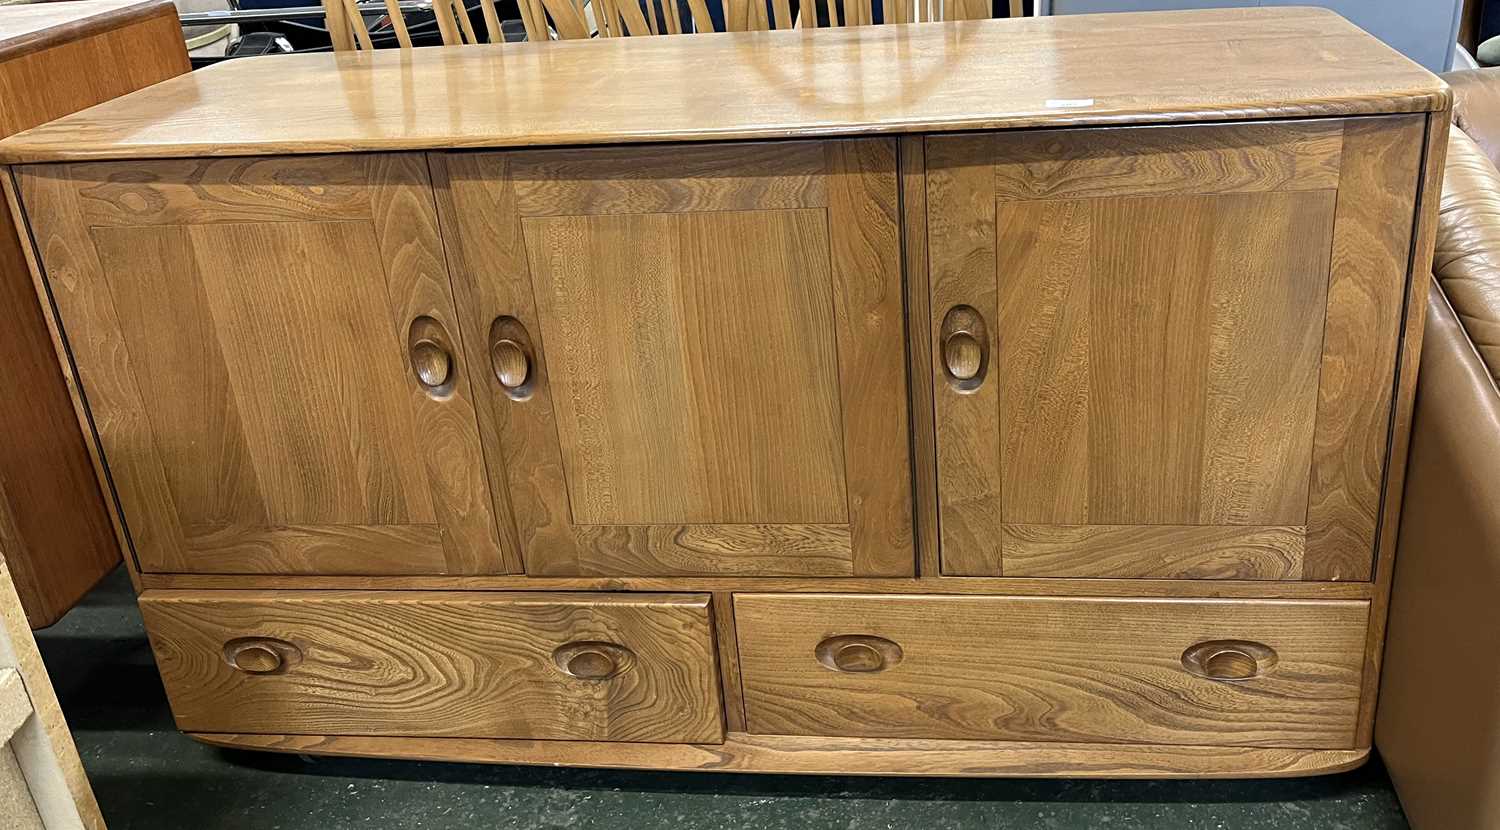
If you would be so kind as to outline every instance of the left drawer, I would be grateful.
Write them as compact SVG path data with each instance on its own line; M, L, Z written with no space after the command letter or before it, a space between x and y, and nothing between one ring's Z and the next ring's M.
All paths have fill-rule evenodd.
M723 727L708 595L586 593L149 591L140 600L147 629L179 729L189 732L517 738L706 743L722 742Z

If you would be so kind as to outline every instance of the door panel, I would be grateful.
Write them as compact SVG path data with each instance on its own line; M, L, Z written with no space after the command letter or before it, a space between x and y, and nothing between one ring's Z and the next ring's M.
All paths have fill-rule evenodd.
M497 488L509 493L516 535L530 574L669 574L908 575L914 573L894 145L888 141L446 154L434 160L471 361L493 361L481 418Z
M1393 250L1408 239L1417 153L1385 158L1390 170L1370 166L1399 139L1420 139L1420 120L1389 118L1352 122L1304 122L936 137L928 140L928 208L942 562L945 574L1277 579L1368 578L1388 422L1389 399L1406 263ZM1363 202L1382 202L1404 233L1366 261L1380 282L1347 267L1338 240L1375 231ZM1359 342L1334 330L1360 326ZM1343 532L1319 531L1329 521Z
M1000 340L995 361L1001 408L1002 517L1007 524L1116 525L1120 524L1287 525L1304 523L1308 477L1282 474L1299 462L1306 467L1312 437L1334 192L1310 192L1002 202L997 213Z
M550 342L558 425L574 520L582 525L719 523L842 524L848 521L829 269L826 258L800 259L805 252L828 250L821 210L539 217L523 220L544 342ZM776 422L798 426L766 441L764 429ZM777 357L767 361L753 348L760 342Z
M76 165L28 170L22 192L40 230L53 233L43 261L72 344L141 566L146 571L333 573L488 573L509 571L496 540L475 419L462 370L455 362L453 307L421 156ZM445 364L427 385L414 370L419 353ZM84 215L86 229L55 214Z

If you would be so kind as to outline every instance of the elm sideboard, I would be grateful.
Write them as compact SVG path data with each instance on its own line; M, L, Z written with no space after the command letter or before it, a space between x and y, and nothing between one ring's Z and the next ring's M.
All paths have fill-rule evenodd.
M213 744L294 752L616 767L941 775L1298 776L1357 766L1368 753L1425 295L1435 195L1451 104L1441 81L1327 11L1250 9L650 38L245 59L172 80L0 142L8 195L34 242L33 264L141 593L150 638L180 729Z

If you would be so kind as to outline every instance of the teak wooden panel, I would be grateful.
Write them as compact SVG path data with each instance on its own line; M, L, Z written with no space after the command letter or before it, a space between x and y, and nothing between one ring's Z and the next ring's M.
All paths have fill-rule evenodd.
M1399 213L1396 181L1416 182L1415 164L1397 163L1373 186L1367 136L1403 134L1402 117L1388 118L938 137L928 139L928 208L933 292L929 313L945 574L1006 574L1012 546L1018 575L1282 579L1368 578L1399 321L1383 308L1401 308L1406 286L1405 264L1389 247L1376 249L1385 273L1362 281L1363 295L1350 298L1351 271L1340 259L1340 238L1364 233L1359 207L1386 193L1385 214ZM1350 521L1341 502L1370 503L1369 520L1345 535L1345 546L1364 550L1365 572L1330 573L1323 563L1339 554L1323 525ZM973 380L954 375L953 332L982 339L980 372ZM1354 463L1330 463L1326 456L1348 451ZM1360 331L1359 345L1337 330Z
M514 570L497 542L480 445L425 165L420 155L373 155L330 158L252 159L39 167L22 172L21 185L47 279L69 340L140 567L146 571L248 573L502 573Z
M1131 744L1100 744L808 737L730 733L722 745L412 738L195 733L191 737L211 745L238 749L321 755L455 761L474 763L560 765L614 769L656 769L832 775L887 775L969 777L1053 777L1121 779L1214 778L1278 778L1328 774L1354 769L1365 762L1369 749L1343 750Z
M1300 580L1305 538L1303 527L1267 526L1110 525L1083 526L1002 524L1001 528L1006 574L1010 576L1206 579Z
M30 622L36 628L53 623L119 562L120 553L62 373L31 279L25 255L25 231L7 204L0 204L0 307L7 310L6 324L0 328L0 358L7 388L25 393L0 396L0 435L12 436L0 442L0 540ZM17 132L190 70L174 7L166 0L98 0L83 2L13 5L0 8L0 136Z
M1438 79L1355 26L1324 9L1248 8L1099 16L1070 16L724 34L700 37L638 37L341 54L300 54L222 64L0 143L0 162L27 162L106 157L167 157L703 141L1188 121L1313 117L1447 109L1448 92ZM676 96L685 79L713 79Z
M748 730L759 733L896 738L978 739L1347 748L1353 746L1368 602L1215 601L1173 600L737 594L734 601ZM1185 653L1196 644L1244 640L1273 650L1249 679L1219 680L1193 674L1185 666ZM842 671L820 661L818 652L833 638L884 641L895 646L880 669L864 663Z
M1391 437L1406 434L1404 429L1394 433L1391 406L1407 296L1416 273L1425 280L1428 268L1412 258L1412 235L1421 170L1425 119L1422 115L1348 121L1345 132L1345 165L1341 173L1328 292L1328 303L1309 498L1304 579L1369 580L1371 574ZM1396 468L1404 468L1404 455L1396 458ZM1416 351L1407 356L1414 365Z
M499 348L522 353L520 374L484 373L480 412L494 490L508 492L516 535L531 575L910 575L914 574L895 151L891 141L857 141L432 156L470 365L488 365Z
M384 593L146 592L140 604L178 725L187 731L526 738L716 743L724 735L707 595L630 595L447 593L400 592Z

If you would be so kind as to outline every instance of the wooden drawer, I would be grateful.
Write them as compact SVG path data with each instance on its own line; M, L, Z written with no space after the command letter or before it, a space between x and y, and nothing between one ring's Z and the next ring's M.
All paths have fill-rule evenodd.
M734 602L748 729L755 733L833 736L1275 746L1315 748L1350 747L1354 740L1368 605L1365 601L1292 601L740 594ZM1248 671L1256 675L1245 679L1214 679L1203 675L1234 676Z
M188 732L523 738L702 743L722 741L722 717L708 600L706 595L387 592L148 591L140 605L178 726Z

